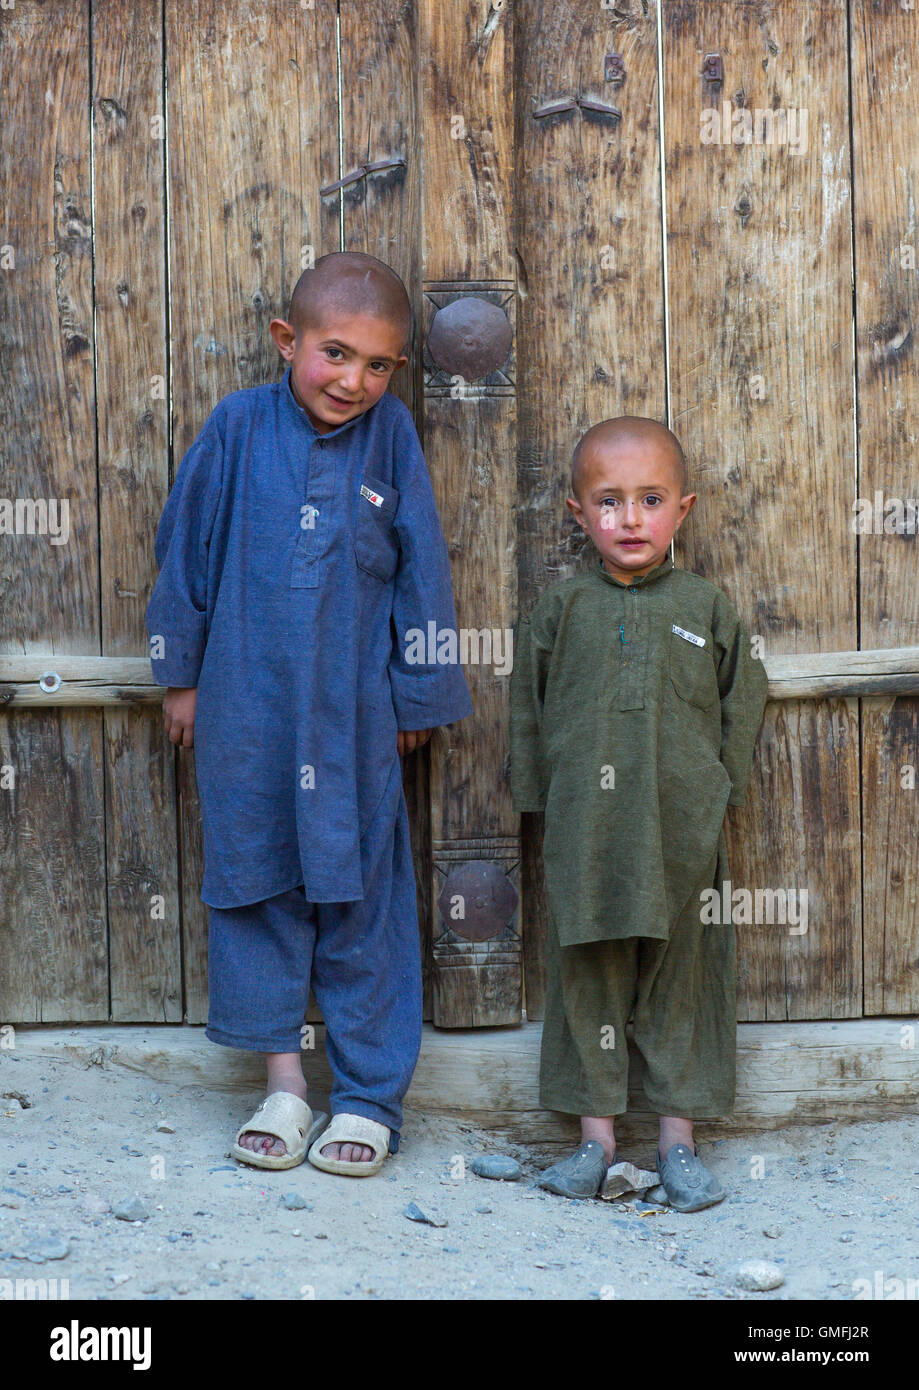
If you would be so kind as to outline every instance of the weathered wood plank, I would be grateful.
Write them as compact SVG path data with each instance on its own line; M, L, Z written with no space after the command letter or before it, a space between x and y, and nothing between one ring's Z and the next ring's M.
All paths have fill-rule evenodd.
M101 718L63 711L40 719L19 715L0 720L0 1018L5 1022L99 1021L109 1018L108 955L104 845Z
M279 4L261 7L227 6L212 0L166 0L166 49L169 110L170 308L175 466L196 436L211 408L228 392L278 378L282 366L267 328L272 317L286 317L289 297L311 250L315 257L338 246L325 244L318 189L337 169L335 0L318 0L309 8Z
M94 419L91 132L89 123L90 67L88 8L56 0L43 4L24 1L0 13L0 87L3 93L4 137L0 144L0 202L3 208L4 271L0 277L0 472L4 497L34 504L25 529L0 533L0 593L4 623L0 644L7 653L99 653L98 499ZM21 712L0 720L0 784L0 1013L7 1019L106 1019L108 1008L101 713Z
M859 470L846 495L851 532L858 523L861 634L863 646L915 644L919 638L919 611L916 604L916 517L902 534L886 532L874 506L877 492L884 501L919 499L919 471L916 446L919 435L919 368L915 327L919 313L919 248L914 194L919 173L919 84L916 79L917 14L896 0L851 0L851 45L854 239L855 243ZM871 513L855 508L856 497L870 504Z
M542 590L577 570L588 545L565 507L572 450L581 434L594 423L625 413L666 420L666 388L661 215L656 12L649 0L622 0L615 8L569 0L548 6L536 0L515 4L517 224L520 422L518 456L519 612L526 617ZM545 904L541 862L540 817L523 820L524 937L527 1017L542 1018L544 1003ZM622 122L580 106L549 117L534 114L545 106L579 98L619 107ZM607 54L621 53L626 73L623 83L607 80Z
M183 953L183 984L185 1021L190 1024L205 1023L208 1015L208 944L209 910L199 897L204 869L203 830L195 773L194 750L178 749L176 753L176 791L179 821L179 873Z
M482 0L467 6L449 7L421 0L422 114L425 156L423 242L425 288L425 448L450 553L459 629L477 634L474 653L464 663L475 711L470 718L440 733L431 749L433 1020L447 1028L519 1022L522 998L522 958L518 911L519 824L509 802L507 641L516 611L515 533L516 367L513 345L480 369L433 357L427 345L436 316L485 304L511 342L514 320L513 51L510 10Z
M849 526L854 432L846 3L838 0L803 6L781 0L763 5L730 1L662 0L673 428L682 440L698 502L677 537L677 563L709 578L727 592L767 656L857 648L855 539ZM786 702L767 711L747 808L728 822L734 881L739 885L807 888L812 906L808 934L792 941L767 925L739 932L742 1014L751 1017L836 1017L860 1014L861 921L859 816L859 753L854 706L797 707ZM707 143L709 110L721 115L729 102L728 143ZM782 110L797 153L754 114ZM742 107L751 116L750 143L732 143L734 112ZM705 80L702 62L709 51L723 56L723 86Z
M916 514L904 515L901 533L889 529L898 522L897 505L919 498L919 469L916 458L919 429L919 371L915 328L919 314L919 247L916 230L915 191L919 177L919 84L916 72L916 13L894 0L853 0L851 7L851 50L853 177L859 468L857 483L860 571L859 606L862 644L916 643L918 630ZM919 1009L919 950L916 842L919 829L919 791L916 787L919 705L915 699L865 700L862 720L866 1013L903 1011Z
M919 699L887 697L862 701L863 797L865 883L865 959L864 1012L868 1014L907 1014L919 1009L919 791Z
M165 278L165 135L161 11L144 0L101 0L92 7L94 154L94 301L96 332L97 433L99 445L102 650L111 657L136 655L146 650L144 615L155 577L151 535L160 478L166 471L169 430ZM160 711L108 708L104 716L107 878L112 1018L124 1021L178 1021L183 1017L173 749L163 737Z
M106 710L106 847L108 868L109 942L111 1019L124 1022L177 1022L183 1018L178 871L175 852L177 826L172 746L164 751L162 721L154 711Z
M422 250L420 232L422 169L417 103L418 45L416 5L402 0L387 0L369 7L358 0L340 0L342 176L359 166L393 161L391 167L372 172L341 190L343 251L363 251L390 265L403 280L413 307L414 329L406 366L393 375L389 389L417 415L420 408L421 361L420 356L421 266ZM338 196L323 199L323 215L327 238L333 224Z
M760 785L768 789L765 796L751 789L744 809L729 808L726 825L732 889L784 891L787 911L752 924L737 921L738 965L738 1017L745 1020L766 1019L848 1018L861 1014L862 982L859 888L860 823L858 785L853 773L853 751L858 747L858 710L856 701L805 704L792 701L768 707L757 753Z

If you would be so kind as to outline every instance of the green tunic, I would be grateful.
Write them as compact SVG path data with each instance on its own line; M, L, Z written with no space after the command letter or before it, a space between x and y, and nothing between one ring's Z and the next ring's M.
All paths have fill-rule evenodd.
M600 566L554 585L541 596L529 619L518 624L511 689L511 790L517 811L545 811L544 862L550 908L561 946L631 937L666 939L684 908L709 883L727 805L743 805L768 690L763 664L751 655L748 634L725 594L707 580L675 566L669 556L651 572L627 585L612 577Z

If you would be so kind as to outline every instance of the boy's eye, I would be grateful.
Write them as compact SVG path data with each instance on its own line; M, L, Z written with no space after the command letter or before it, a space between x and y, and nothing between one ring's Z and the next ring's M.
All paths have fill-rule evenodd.
M657 495L652 494L647 496L645 499L645 504L653 507L661 503L661 498Z
M385 372L388 368L386 363L382 362L374 362L370 364L374 370L381 372Z
M617 499L613 498L604 498L601 502L601 507L604 507L617 505Z
M330 347L326 349L328 355L336 354L342 355L340 348L334 347Z

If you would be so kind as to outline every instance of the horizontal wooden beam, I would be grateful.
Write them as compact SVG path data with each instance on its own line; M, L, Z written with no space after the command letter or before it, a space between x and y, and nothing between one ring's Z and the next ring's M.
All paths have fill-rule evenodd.
M13 707L154 704L162 700L165 688L154 684L149 659L140 657L108 657L50 654L39 656L0 656L0 708ZM765 658L770 700L919 694L919 647L773 656ZM51 690L54 681L39 683L48 675L59 677L60 685Z
M50 653L46 655L0 656L0 707L79 706L154 704L162 701L165 688L154 683L149 659L144 657L118 657L80 656Z
M796 698L840 698L874 695L906 695L919 693L919 647L898 648L826 653L784 655L765 658L765 664L769 681L769 698L773 700Z
M919 1100L919 1025L909 1018L873 1018L832 1022L740 1023L737 1030L737 1100L733 1120L699 1124L708 1137L746 1130L770 1130L793 1124L876 1120L914 1113ZM406 1104L416 1111L447 1114L468 1119L504 1139L541 1146L569 1142L576 1132L576 1120L539 1108L538 1075L542 1024L528 1022L518 1027L441 1031L425 1024L420 1058ZM167 1025L85 1026L79 1027L17 1027L14 1031L15 1054L88 1064L119 1065L171 1084L257 1091L264 1086L264 1061L255 1053L215 1046L205 1038L203 1027ZM303 1052L304 1070L310 1085L326 1095L332 1080L325 1056L323 1025L315 1025L315 1046ZM644 1109L641 1096L631 1093L629 1115L617 1124L617 1134L654 1137L657 1117Z

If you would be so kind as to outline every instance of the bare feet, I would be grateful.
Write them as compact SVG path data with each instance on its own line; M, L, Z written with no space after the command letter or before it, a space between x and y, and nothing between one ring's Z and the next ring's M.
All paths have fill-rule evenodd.
M331 1143L319 1149L322 1156L334 1161L338 1160L354 1162L371 1162L374 1150L366 1145Z
M302 1072L301 1053L279 1054L266 1054L267 1074L266 1094L270 1095L279 1091L289 1092L307 1101L307 1086ZM247 1130L239 1138L239 1146L255 1153L281 1157L287 1154L286 1145L277 1136L255 1130ZM329 1159L356 1162L372 1162L374 1150L366 1145L330 1143L319 1151Z
M300 1053L283 1054L266 1054L267 1068L267 1079L266 1094L270 1095L278 1091L289 1092L307 1101L307 1087L302 1072ZM286 1145L277 1136L255 1130L247 1130L239 1138L239 1146L261 1155L284 1156L288 1153Z

